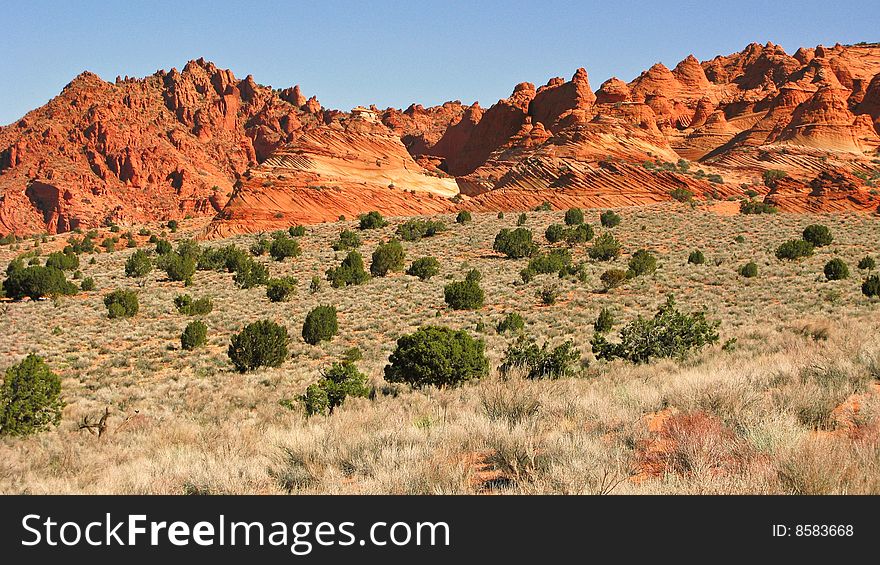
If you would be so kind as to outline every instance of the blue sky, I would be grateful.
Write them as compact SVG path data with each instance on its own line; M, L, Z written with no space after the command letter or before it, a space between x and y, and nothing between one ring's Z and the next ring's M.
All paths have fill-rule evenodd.
M324 106L346 110L358 104L405 107L414 102L430 105L457 98L468 104L478 99L485 108L507 95L518 81L543 83L553 76L570 77L578 66L587 68L593 88L612 75L628 81L659 60L671 67L691 52L701 60L741 50L747 43L774 41L792 53L798 46L880 40L880 12L875 1L837 2L804 0L793 2L743 0L731 3L687 2L565 2L556 0L460 2L227 1L121 2L31 0L5 4L2 11L5 24L0 40L0 124L6 124L46 102L82 70L91 70L110 82L118 75L143 76L160 69L181 68L189 60L202 56L242 77L251 73L257 82L281 88L299 83L306 95L316 94Z

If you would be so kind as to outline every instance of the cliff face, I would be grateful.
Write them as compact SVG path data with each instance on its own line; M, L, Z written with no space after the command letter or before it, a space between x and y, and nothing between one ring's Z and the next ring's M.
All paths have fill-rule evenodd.
M658 62L629 83L612 77L593 92L586 70L578 69L569 80L557 77L538 87L523 81L509 96L486 109L456 101L429 108L414 104L405 110L358 108L349 113L324 109L315 97L307 98L297 86L275 91L202 60L140 79L119 78L112 84L86 72L76 78L55 99L0 130L0 233L59 232L111 222L126 224L191 215L219 215L208 231L218 234L327 220L376 208L390 214L430 213L460 207L514 208L536 196L562 206L571 201L612 205L667 199L670 188L683 185L696 194L737 193L739 184L757 182L768 168L784 170L795 185L781 187L773 197L783 203L785 189L835 210L854 199L818 198L811 185L822 172L846 171L875 176L880 140L880 46L866 45L802 48L790 56L780 46L752 44L740 52L701 62L690 55L671 69ZM869 192L848 208L871 210L874 198ZM709 175L723 176L724 184L705 182ZM681 158L690 163L669 168ZM793 204L783 209L813 209Z

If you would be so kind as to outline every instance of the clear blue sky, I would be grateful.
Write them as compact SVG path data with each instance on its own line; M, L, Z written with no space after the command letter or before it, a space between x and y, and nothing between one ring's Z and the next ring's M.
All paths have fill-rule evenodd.
M773 41L792 53L798 46L880 40L880 11L875 0L849 2L804 0L788 3L774 0L725 2L566 2L554 0L459 2L378 1L368 2L316 1L155 1L32 0L3 3L4 26L0 39L0 124L9 123L51 98L78 73L87 69L112 82L117 75L145 76L159 69L182 68L186 61L202 56L242 77L251 73L257 82L280 88L300 83L306 95L316 94L324 106L346 110L358 104L405 107L414 102L432 105L455 99L468 103L478 100L485 107L508 95L517 82L543 83L552 76L570 76L577 67L586 67L594 88L613 75L628 81L658 60L671 67L691 52L701 60L741 50L747 43Z

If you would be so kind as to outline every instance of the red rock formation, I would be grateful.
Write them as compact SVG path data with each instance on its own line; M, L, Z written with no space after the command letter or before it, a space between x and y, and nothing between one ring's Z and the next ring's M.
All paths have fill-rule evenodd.
M277 97L270 88L256 85L251 78L239 81L231 73L201 59L189 62L182 71L159 72L144 79L119 79L114 85L85 72L68 84L57 98L0 131L0 233L14 231L19 233L62 232L75 228L97 226L110 221L130 223L203 214L214 215L240 173L273 151L279 144L293 139L303 127L299 109Z
M533 122L543 124L551 130L556 132L558 121L573 110L589 110L597 99L590 87L587 73L582 67L575 72L571 81L565 82L560 79L552 80L538 90L529 107L529 113Z
M377 111L357 107L349 116L338 116L329 124L314 128L304 133L294 141L276 150L270 158L247 171L225 206L208 227L206 237L223 237L238 233L275 229L292 225L334 221L341 215L351 218L375 209L387 215L411 215L446 212L455 208L451 198L459 193L454 179L428 175L409 155L397 135L380 122Z
M880 212L880 198L872 194L861 179L841 170L825 170L809 182L800 181L789 177L779 181L763 200L786 212L806 213L829 212Z

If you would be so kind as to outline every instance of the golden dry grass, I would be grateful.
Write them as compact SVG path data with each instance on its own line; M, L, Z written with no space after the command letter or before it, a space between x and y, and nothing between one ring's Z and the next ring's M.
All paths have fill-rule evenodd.
M63 377L64 413L60 427L30 438L0 438L0 493L483 493L880 493L876 380L880 374L879 304L861 295L857 259L877 252L878 217L863 215L719 216L703 208L675 204L618 210L624 221L612 231L625 247L618 268L640 247L658 255L658 271L603 294L598 277L610 264L589 262L587 283L543 275L524 285L518 274L527 262L499 258L490 248L500 228L514 226L517 214L475 214L473 223L456 225L453 216L443 217L449 231L406 246L407 262L431 254L440 260L442 274L426 282L399 273L360 286L309 293L309 281L343 258L329 247L348 222L310 226L302 239L303 256L280 263L263 257L273 276L292 275L299 279L297 296L288 303L269 303L264 288L237 290L229 274L199 271L188 289L154 271L142 286L124 276L124 261L134 250L84 256L82 274L96 278L97 291L59 300L1 304L0 369L34 351ZM524 315L528 334L555 344L571 338L590 362L580 377L555 381L502 380L494 369L488 379L453 390L414 390L382 381L382 370L397 338L427 323L462 328L485 340L492 367L497 367L512 336L497 335L493 328L507 311ZM593 322L602 306L615 311L616 329L639 314L649 315L673 292L681 310L706 308L709 318L722 320L721 341L683 362L663 360L645 366L594 361L589 351ZM351 346L364 352L359 366L380 390L375 400L350 399L330 417L305 417L300 407L286 408L279 401L296 397ZM280 367L241 375L233 371L225 352L230 336L248 323L264 317L286 325L292 334L291 358ZM176 312L174 295L212 296L215 310L203 318L209 329L208 346L190 353L180 349L179 335L190 319ZM475 267L482 272L487 304L477 312L450 311L443 304L443 285ZM829 225L835 243L798 262L777 262L772 251L812 222ZM298 337L307 311L319 304L334 304L339 311L340 335L314 348ZM104 293L123 287L140 291L141 312L132 320L108 320L102 299ZM852 279L826 283L821 266L834 256L849 263ZM545 248L544 229L564 212L529 212L527 225ZM99 417L109 407L109 431L99 438L77 428L82 417ZM379 241L392 235L400 218L385 229L361 232L365 262ZM535 291L552 282L559 285L560 298L553 306L543 306ZM757 279L741 279L736 268L752 259L760 266ZM0 248L2 264L33 245L29 242ZM248 249L258 236L243 236L204 245L235 244ZM697 248L706 253L706 266L687 265L687 255ZM856 397L858 412L835 409ZM601 234L597 211L587 211L587 218ZM574 248L575 261L585 260L586 245ZM41 246L44 252L63 244L60 237ZM199 226L185 222L180 237Z

